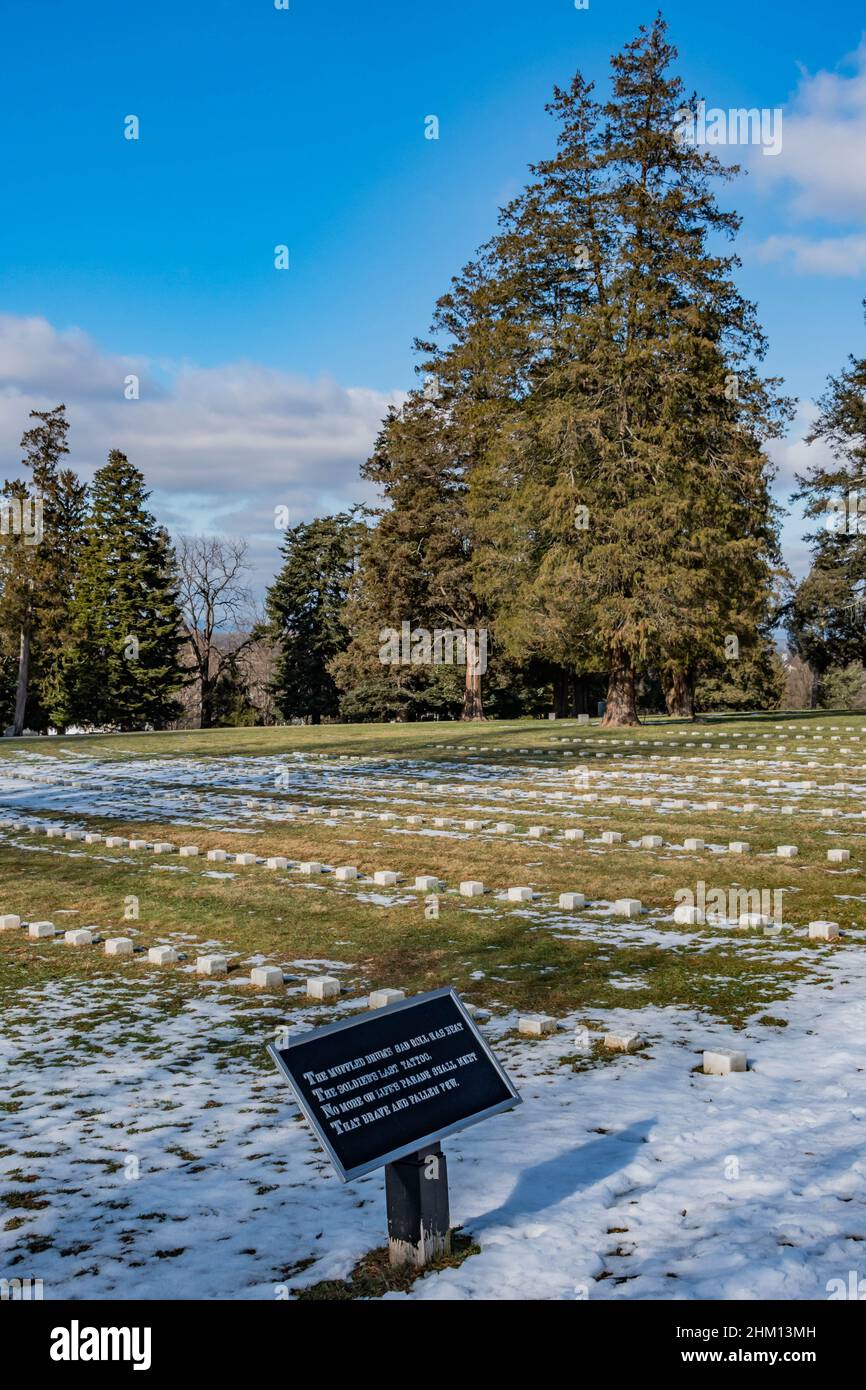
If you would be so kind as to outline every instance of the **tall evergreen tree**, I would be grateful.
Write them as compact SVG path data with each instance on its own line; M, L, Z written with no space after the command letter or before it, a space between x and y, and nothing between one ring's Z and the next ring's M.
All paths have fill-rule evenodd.
M51 693L69 629L71 602L83 535L85 490L72 470L59 467L68 450L68 425L63 403L50 410L29 412L34 424L22 435L23 462L31 478L5 484L3 491L4 524L0 538L0 637L6 656L17 661L16 693L10 731L20 735L26 723L44 728L46 704L51 702Z
M793 649L819 673L856 663L866 663L866 359L852 356L839 376L831 377L819 404L819 414L807 442L820 441L828 447L832 463L817 462L802 476L798 476L799 490L794 497L807 500L806 514L820 524L809 537L813 547L810 572L796 590L787 616L788 629Z
M557 265L569 240L578 254L563 279L556 320L546 311L534 336L541 349L527 372L523 397L470 479L470 503L481 592L493 603L497 635L513 653L574 654L609 671L607 722L635 723L636 674L649 664L665 670L669 683L694 681L694 667L720 653L727 633L748 641L766 616L777 553L763 442L778 431L790 407L756 371L765 346L752 306L740 296L731 278L738 260L712 252L709 238L735 234L739 219L717 207L710 182L732 176L712 154L682 141L684 93L681 81L667 72L675 56L660 18L613 60L613 95L601 109L579 75L568 92L557 91L552 109L561 126L556 157L536 167L536 181L507 213L509 238L525 245L524 260Z
M169 539L147 508L148 493L141 473L119 450L111 450L107 464L96 473L90 491L90 508L72 617L72 630L57 683L53 716L61 725L73 722L114 726L124 731L168 724L179 710L176 693L184 681L178 655L181 639L176 565Z
M272 683L277 708L285 719L308 719L315 724L339 711L339 695L328 665L349 643L344 621L344 612L363 526L352 513L343 513L288 528L281 550L284 564L267 594L268 634L280 648Z
M472 560L465 509L465 465L460 450L460 436L448 411L437 401L416 390L401 411L391 410L372 455L362 467L362 476L380 486L384 504L378 511L378 525L362 533L359 574L346 616L353 642L338 668L341 685L362 685L384 714L406 719L422 712L460 713L465 719L483 716L482 673L478 656L478 630L485 626L472 581ZM399 632L406 622L412 631L440 629L476 635L466 643L466 658L462 669L429 664L383 665L379 659L380 633L391 628Z

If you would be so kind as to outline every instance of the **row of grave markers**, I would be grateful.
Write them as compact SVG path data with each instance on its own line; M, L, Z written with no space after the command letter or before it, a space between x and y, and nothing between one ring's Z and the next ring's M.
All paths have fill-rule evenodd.
M201 852L197 845L178 845L167 841L151 841L70 830L52 826L45 831L48 838L58 838L73 842L82 841L91 846L104 843L107 848L127 848L159 855L178 853L180 857L198 857ZM207 862L231 863L242 866L253 866L262 863L270 870L284 870L292 866L307 875L328 872L328 867L319 861L295 861L280 855L264 857L252 852L236 852L217 848L206 851ZM670 842L666 845L662 836L649 834L627 845L647 849L665 848L687 852L703 852L708 846L702 837L686 837L681 847ZM586 829L582 827L565 827L560 833L565 842L612 845L624 844L624 832L609 830L599 831L598 841L586 840ZM404 876L388 870L378 870L373 873L373 881L380 886L393 886ZM827 849L827 862L842 863L851 861L851 851L845 848ZM360 873L356 866L338 866L334 872L339 881L351 881ZM751 844L745 841L730 841L727 848L729 854L742 855L751 853ZM779 845L775 851L776 857L788 859L798 857L799 851L797 845ZM539 839L556 830L546 826L534 825L527 828L528 838ZM516 825L499 821L492 826L493 833L515 833ZM481 820L466 820L462 827L468 831L481 831L487 823ZM418 876L414 887L424 891L427 878L432 882L432 876ZM424 818L409 816L407 822L420 822ZM444 818L434 818L434 826L439 821L444 824Z

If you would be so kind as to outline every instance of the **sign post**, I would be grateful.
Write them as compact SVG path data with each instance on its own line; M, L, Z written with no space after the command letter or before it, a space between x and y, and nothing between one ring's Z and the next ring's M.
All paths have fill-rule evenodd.
M416 1155L385 1165L386 1198L390 1262L393 1267L413 1266L419 1268L451 1252L451 1238L447 1164L440 1143L425 1146Z
M302 1111L343 1182L385 1166L391 1264L420 1267L450 1251L450 1221L446 1160L439 1143L445 1136L519 1104L521 1098L454 991L447 987L299 1035L283 1046L269 1045L268 1051L290 1083Z

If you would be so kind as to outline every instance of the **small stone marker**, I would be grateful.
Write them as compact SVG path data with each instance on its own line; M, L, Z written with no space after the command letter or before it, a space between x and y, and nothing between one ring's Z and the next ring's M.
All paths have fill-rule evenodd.
M316 875L323 872L323 865L315 861L304 861L299 866L300 872L306 875Z
M196 957L196 974L201 976L216 977L224 977L227 973L227 961L225 956L220 954L211 954Z
M765 927L770 925L770 919L767 915L756 912L747 912L740 915L738 921L739 928L752 928Z
M414 886L415 890L426 892L436 892L441 886L441 881L437 876L429 875L420 875L415 878Z
M134 953L133 941L129 938L118 937L105 940L105 955L115 957L131 957Z
M179 853L180 857L197 857L199 854L199 847L195 845L186 845L180 847Z
M84 838L86 844L90 845L102 843L103 839L103 835L93 832L88 832Z
M341 989L340 981L335 977L329 976L309 977L306 982L306 997L320 1001L325 1001L339 997Z
M622 835L620 832L610 831L604 831L601 836L602 842L608 844L616 844L622 842Z
M533 888L522 886L508 888L507 893L508 900L512 902L525 902L532 901L534 895Z
M374 883L379 886L394 886L397 884L399 875L393 871L380 870L375 872L373 876Z
M53 938L55 935L55 925L49 921L31 922L28 928L28 936L32 939Z
M706 920L704 912L695 906L684 904L680 904L675 908L674 915L674 921L680 925L704 925Z
M464 829L468 831L479 831L483 828L484 822L476 819L469 819L464 822Z
M21 923L20 916L13 914L0 915L0 931L20 929Z
M560 895L558 901L559 907L566 910L572 910L581 909L586 906L586 899L584 894L575 892L567 892Z
M728 848L730 853L735 854L746 854L750 852L750 846L748 842L740 841L733 841L735 842L730 842Z
M841 863L850 861L851 855L849 850L840 848L827 850L827 856L828 862L835 863Z
M131 839L129 842L129 848L136 851L139 851L148 849L149 844L146 840L140 839Z
M777 848L777 857L790 859L798 856L798 847L791 845L782 845Z
M284 856L271 856L265 860L265 867L271 870L284 870L288 868L288 859Z
M238 865L247 866L255 865L258 857L253 853L247 852L235 854L234 862Z
M564 833L564 838L568 841L582 841L585 836L584 830L580 828L567 828Z
M59 827L49 827L46 832L48 838L64 838L65 833L63 829Z
M105 840L105 844L107 848L123 848L127 846L127 841L124 837L114 836L108 836Z
M639 1034L628 1034L612 1032L605 1035L604 1040L604 1047L609 1050L618 1052L629 1053L637 1052L646 1044Z
M554 1018L544 1015L525 1015L518 1018L518 1031L521 1035L529 1037L545 1037L554 1034L557 1030L557 1024Z
M687 851L695 851L699 852L704 850L705 846L704 840L700 838L689 838L684 840L684 849Z
M529 837L539 839L543 837L546 832L546 827L542 826L534 825L529 827L528 832Z
M501 822L495 824L493 828L495 833L504 834L515 833L516 829L515 825L509 823Z
M227 851L220 849L212 849L207 852L207 860L211 862L226 862L228 855Z
M640 900L630 899L622 899L615 902L613 908L614 913L618 916L635 919L640 917L643 909Z
M171 842L156 842L153 846L153 852L156 854L168 854L176 852L176 845Z
M166 965L176 963L178 958L175 947L163 945L151 947L148 951L148 962L159 965Z
M284 983L282 968L270 966L261 966L251 969L250 981L253 986L259 988L278 988Z
M747 1058L745 1053L737 1051L721 1050L703 1051L703 1073L707 1075L725 1075L747 1071Z
M459 891L460 895L469 898L483 895L484 891L484 886L482 882L469 880L463 881L459 884Z
M640 843L640 848L651 849L661 848L663 845L663 841L662 837L654 835L646 835L641 838Z
M809 924L808 933L810 939L821 940L836 940L840 937L839 927L836 922L826 921L817 921Z
M369 996L368 1004L369 1010L374 1010L389 1007L405 999L405 991L389 988L374 990Z
M67 930L64 935L64 940L65 944L73 946L88 946L93 944L93 936L91 930L82 928L78 929Z
M357 879L358 875L358 869L354 866L340 866L335 869L335 879L340 882L348 882Z

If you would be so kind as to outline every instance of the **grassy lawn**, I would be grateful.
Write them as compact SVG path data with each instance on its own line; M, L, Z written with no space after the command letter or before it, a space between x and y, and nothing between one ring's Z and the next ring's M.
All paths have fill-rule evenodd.
M853 817L861 808L839 784L857 782L861 753L849 729L866 730L859 716L802 715L658 722L633 731L607 731L567 721L460 726L451 724L338 726L9 741L0 743L0 770L20 770L35 752L49 785L54 775L76 791L96 777L87 812L64 810L62 793L36 812L25 791L13 799L33 833L7 829L0 839L0 910L66 927L97 924L106 935L134 934L137 946L169 941L193 955L208 942L239 958L225 988L241 992L254 953L292 970L292 961L344 961L344 982L359 998L373 986L394 985L412 993L450 983L478 1006L581 1013L621 1006L677 1005L738 1023L785 995L794 981L821 970L824 947L790 931L777 939L715 926L683 929L669 920L637 923L615 922L594 904L635 896L649 909L671 914L676 892L702 881L709 887L784 890L785 918L800 927L820 917L840 921L848 949L863 940L863 844L866 826ZM0 939L0 993L59 976L146 975L170 996L203 988L183 965L165 970L108 960L99 947L77 950L7 932ZM199 811L134 820L112 807L112 785L100 791L99 771L170 792L178 758L185 760L183 785L195 788L201 771ZM198 861L47 840L43 829L53 821L105 833L200 845ZM396 890L336 882L331 874L305 879L290 861L356 865L363 874L386 868L406 877ZM205 863L204 852L217 847L288 857L289 871ZM716 844L748 839L748 857L672 849L690 836ZM425 894L411 891L416 873L442 878L438 920L425 917ZM495 896L511 885L530 885L541 897L526 909ZM461 818L512 822L517 833L466 832ZM590 909L569 915L556 908L559 892L583 891ZM815 790L797 790L795 816L780 811L793 796L772 782L815 781ZM464 878L480 878L493 893L467 900L454 891ZM665 847L647 851L627 844L649 833L663 836ZM849 848L851 864L828 866L829 846ZM800 849L795 861L776 859L776 845L794 842ZM603 847L591 842L604 830L618 831L623 843ZM585 842L565 842L560 833L566 825L584 828ZM778 766L802 745L810 750L789 770ZM240 786L234 774L249 764L252 785ZM200 814L209 796L219 799L219 814ZM289 1011L302 995L291 989L280 996ZM528 825L544 826L545 838L528 839ZM818 814L830 805L844 813L830 820ZM660 806L675 796L688 804L681 809ZM295 820L272 819L295 808ZM432 833L438 816L449 824Z

